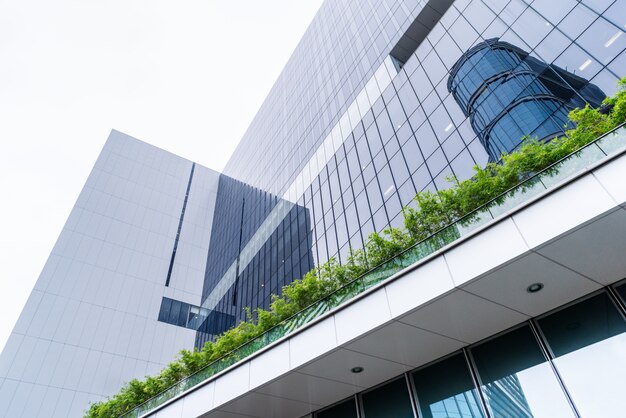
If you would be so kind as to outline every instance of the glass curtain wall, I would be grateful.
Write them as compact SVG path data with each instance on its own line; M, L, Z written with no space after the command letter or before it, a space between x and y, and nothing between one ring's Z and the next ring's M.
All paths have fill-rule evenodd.
M525 325L519 328L469 349L477 370L483 394L492 418L533 418L574 417L573 412L548 361L535 338L529 325Z
M557 368L581 416L586 417L615 417L624 416L626 410L623 399L625 389L626 363L626 324L624 317L607 293L602 293L550 315L541 318L537 321L545 337Z
M587 418L624 416L623 392L626 387L626 281L567 305L409 373L313 415L314 418L354 417L359 418Z

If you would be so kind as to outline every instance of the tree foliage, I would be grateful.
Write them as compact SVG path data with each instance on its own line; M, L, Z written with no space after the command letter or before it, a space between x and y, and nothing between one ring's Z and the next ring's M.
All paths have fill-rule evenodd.
M387 228L380 233L373 232L368 238L364 249L351 249L347 262L342 265L334 258L307 273L301 278L282 288L281 295L273 295L269 310L257 309L252 312L248 309L247 320L218 336L214 342L207 342L201 350L182 350L177 358L157 375L140 380L134 379L129 382L115 395L103 402L92 404L86 413L85 418L116 418L231 352L317 301L327 296L381 263L393 257L508 190L534 174L573 152L626 121L626 77L619 82L617 95L606 99L602 109L584 108L571 111L568 118L576 125L563 136L546 143L533 139L526 139L515 152L503 155L499 163L489 163L484 167L475 166L473 178L459 182L455 177L448 178L452 187L437 192L425 191L415 195L415 207L403 208L404 228Z

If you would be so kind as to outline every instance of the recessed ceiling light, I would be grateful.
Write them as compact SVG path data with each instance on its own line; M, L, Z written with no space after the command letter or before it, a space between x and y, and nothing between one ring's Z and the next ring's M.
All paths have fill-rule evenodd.
M453 127L453 125L451 122L444 130L445 132L449 132Z
M536 293L540 291L544 288L544 285L542 283L536 282L538 283L531 284L531 285L527 287L527 292L530 293Z
M357 374L363 372L364 368L362 367L356 366L358 367L353 367L351 370L351 372Z

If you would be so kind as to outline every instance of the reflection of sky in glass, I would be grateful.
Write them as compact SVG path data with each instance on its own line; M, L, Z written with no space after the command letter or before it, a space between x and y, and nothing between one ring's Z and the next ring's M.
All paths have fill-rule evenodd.
M577 408L583 417L621 417L626 416L624 398L626 391L626 332L564 355L554 360L567 388L570 393Z
M456 395L430 405L430 411L432 415L432 418L482 418L483 416L479 406L475 391L471 390Z
M541 350L533 333L527 324L477 346L471 349L481 381L481 389L487 402L492 418L557 418L574 417L573 412L551 366Z
M503 378L497 381L483 386L483 390L486 394L490 409L495 418L547 418L574 417L573 413L548 363L543 363ZM498 391L494 390L494 386L507 389Z

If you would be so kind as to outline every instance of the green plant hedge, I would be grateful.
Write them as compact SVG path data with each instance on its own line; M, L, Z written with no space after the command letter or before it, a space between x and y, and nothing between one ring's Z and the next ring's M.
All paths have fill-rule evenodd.
M499 163L490 163L483 167L474 167L475 174L470 180L460 181L453 177L449 178L451 188L436 192L427 191L418 193L415 197L415 208L403 208L404 228L388 228L379 233L371 233L363 249L351 250L348 262L341 266L334 258L306 274L303 278L283 287L281 295L273 295L269 310L257 309L253 312L248 311L248 319L222 334L213 342L207 342L201 350L182 350L176 359L155 376L148 377L143 380L134 379L128 383L115 395L103 402L92 404L86 413L85 418L116 418L170 387L245 343L375 267L499 195L535 173L573 152L626 121L626 77L619 81L616 95L605 100L602 110L587 107L571 111L569 117L575 124L576 128L569 130L564 136L546 143L528 138L515 152L503 155Z

